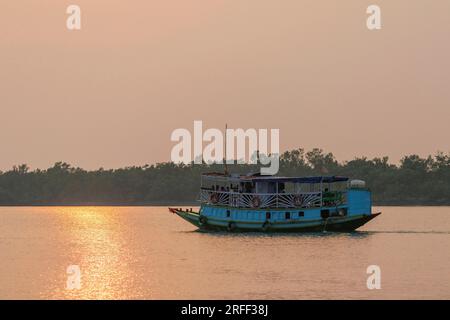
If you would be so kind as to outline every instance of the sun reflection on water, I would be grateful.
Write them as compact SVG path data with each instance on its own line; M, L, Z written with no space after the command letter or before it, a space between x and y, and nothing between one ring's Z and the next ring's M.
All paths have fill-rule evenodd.
M114 299L126 296L128 288L126 279L130 273L126 239L121 231L121 220L117 208L109 207L68 207L55 209L62 227L61 233L71 244L66 255L69 265L79 265L81 272L81 290L64 288L61 293L58 289L55 295L73 299Z

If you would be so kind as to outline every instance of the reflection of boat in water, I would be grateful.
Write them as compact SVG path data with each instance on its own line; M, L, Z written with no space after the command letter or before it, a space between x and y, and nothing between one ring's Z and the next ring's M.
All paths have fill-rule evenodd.
M199 212L174 208L168 209L203 230L251 231L272 232L302 232L333 231L348 232L357 229L381 213L371 213L371 194L363 181L334 176L306 177L283 177L252 175L230 175L219 173L208 173L202 175L202 179L200 195L201 206Z

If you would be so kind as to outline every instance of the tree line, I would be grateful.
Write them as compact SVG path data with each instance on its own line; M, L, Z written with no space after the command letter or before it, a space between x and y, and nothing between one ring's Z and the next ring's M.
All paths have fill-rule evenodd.
M102 169L90 171L75 167L63 162L56 162L54 166L45 170L38 169L31 171L27 165L19 165L6 172L0 172L0 205L148 205L193 204L198 197L201 173L211 171L224 171L223 165L213 164L192 165L176 164L170 162L108 170ZM374 204L383 205L450 205L450 154L439 152L434 155L423 158L417 155L404 156L398 165L389 163L388 157L369 159L365 157L356 158L350 161L338 162L332 153L327 153L320 149L309 150L296 149L282 153L280 157L280 168L278 176L291 176L338 175L364 180L372 191ZM229 171L240 173L259 172L259 166L247 164L228 165Z

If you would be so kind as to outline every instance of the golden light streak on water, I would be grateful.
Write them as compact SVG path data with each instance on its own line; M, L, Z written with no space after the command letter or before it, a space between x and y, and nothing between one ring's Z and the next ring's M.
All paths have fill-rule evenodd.
M72 260L72 264L80 266L82 282L81 290L71 290L66 288L63 292L65 298L100 299L114 299L126 295L125 291L127 287L123 285L129 272L126 248L126 242L121 232L120 219L117 214L117 209L110 207L82 207L78 208L55 208L58 218L62 219L61 224L65 228L61 231L71 243L75 242L77 246L76 250L73 250Z

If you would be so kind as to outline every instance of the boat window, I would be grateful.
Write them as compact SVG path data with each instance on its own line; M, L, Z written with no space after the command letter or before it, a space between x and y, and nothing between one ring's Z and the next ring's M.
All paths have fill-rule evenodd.
M226 216L229 217L230 217L230 210L227 210L226 212Z
M313 191L313 188L310 186L313 184L307 183L296 183L294 187L294 192L297 193L309 192Z
M256 193L268 193L269 184L265 182L257 182L256 185Z
M257 182L256 185L255 189L256 193L276 193L276 183L274 182Z
M305 212L301 211L299 212L298 213L299 218L300 217L304 217L304 213Z
M321 189L321 184L319 183L312 183L314 184L310 184L310 192L319 192L323 191Z
M290 219L290 212L285 212L285 219Z
M285 183L284 192L287 193L295 193L295 184L291 182L287 182L289 183Z
M276 193L276 184L275 182L271 182L268 184L268 188L267 193Z
M321 210L321 217L324 218L328 218L330 215L330 210L328 209L325 209Z
M245 193L253 193L254 189L254 185L250 182L244 182L246 183L241 183L243 191L242 189L242 191Z
M271 217L271 213L270 212L266 212L266 219L270 219Z

